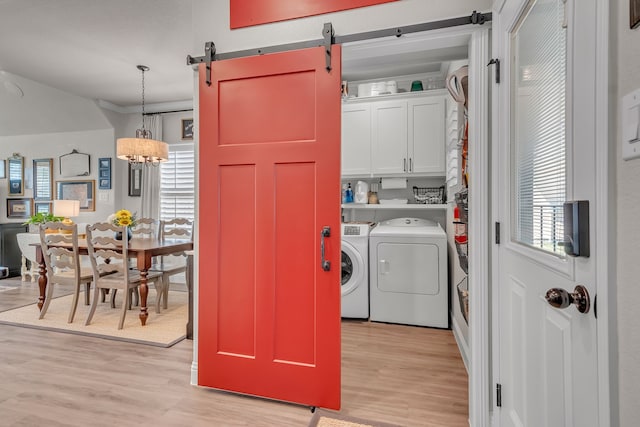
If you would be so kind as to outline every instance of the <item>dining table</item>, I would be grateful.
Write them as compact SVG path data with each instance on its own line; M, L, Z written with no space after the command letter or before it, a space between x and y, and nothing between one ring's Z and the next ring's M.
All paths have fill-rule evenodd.
M157 256L169 255L193 250L193 241L190 239L168 239L138 238L134 237L129 240L128 247L128 257L136 260L136 267L140 272L141 282L139 286L140 300L140 312L139 316L142 327L147 323L148 313L147 305L148 287L147 275L152 266L153 258ZM41 310L45 300L47 281L47 276L46 265L40 244L34 244L36 247L36 260L39 265L39 276L38 280L39 290L39 294L37 306ZM78 243L79 255L88 255L88 248L86 239L79 239ZM59 246L64 247L71 246L60 242Z

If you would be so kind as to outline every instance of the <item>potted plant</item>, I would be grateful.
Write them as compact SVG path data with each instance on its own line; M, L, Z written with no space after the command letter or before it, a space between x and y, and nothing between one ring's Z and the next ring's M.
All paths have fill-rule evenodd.
M40 212L31 216L28 220L23 223L23 225L29 225L29 232L36 232L39 224L49 222L55 222L62 221L63 217L53 215L52 213L44 213Z

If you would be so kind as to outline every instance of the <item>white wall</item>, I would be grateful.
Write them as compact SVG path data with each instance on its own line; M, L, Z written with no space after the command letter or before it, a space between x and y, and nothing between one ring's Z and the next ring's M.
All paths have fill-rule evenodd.
M61 132L73 132L89 130L113 128L109 122L101 112L94 101L76 96L0 70L0 115L0 135L4 136ZM42 72L46 72L45 66Z
M77 223L95 222L104 219L113 212L114 190L98 190L98 157L114 157L113 145L114 137L113 129L104 129L89 131L48 133L34 135L0 136L0 157L5 159L16 152L24 157L25 175L25 182L32 182L32 163L34 159L50 158L54 159L53 168L54 190L55 195L57 181L96 180L95 189L96 193L95 212L81 212L79 217L71 218ZM74 149L90 155L90 175L76 178L60 177L59 156L69 153ZM0 179L0 198L2 202L0 208L0 222L24 222L23 219L7 218L6 205L5 200L8 196L8 179ZM17 196L14 198L33 198L33 192L32 188L25 188L24 196ZM112 187L118 184L119 176L112 173ZM100 196L107 197L106 201L101 200Z
M23 93L22 97L6 90L4 84L0 86L0 159L5 159L16 152L24 157L25 171L25 182L32 182L32 159L50 158L54 160L53 174L54 181L73 179L59 177L59 156L69 153L74 149L90 155L90 175L79 179L96 181L96 199L94 212L82 212L74 221L80 223L87 223L105 220L107 216L119 209L126 208L135 212L140 211L141 197L128 197L128 163L115 157L116 138L135 135L135 130L141 127L142 119L141 114L122 114L98 107L96 102L70 94L0 70L0 82L10 82L18 85ZM181 118L193 118L192 112L165 114L163 120L163 139L170 143L181 143ZM112 161L112 190L98 190L98 161L99 157L110 157ZM24 222L23 219L7 218L6 201L8 194L8 179L0 179L0 222ZM20 198L33 198L33 192L30 186Z
M443 19L471 15L472 11L487 12L491 10L492 0L405 0L357 9L268 24L233 30L229 29L229 0L193 0L193 22L194 42L192 56L200 56L204 54L204 43L208 41L214 42L219 53L322 38L323 23L332 22L335 35L344 35L373 30L420 23Z
M613 47L617 56L617 64L614 77L617 81L617 87L611 100L618 110L612 125L617 131L614 141L617 163L617 285L619 360L619 388L620 426L637 425L640 415L640 406L638 402L640 398L640 319L639 315L640 299L640 222L640 159L622 161L619 140L621 136L620 103L623 95L640 88L640 27L633 30L629 29L629 0L612 0L613 30L617 38Z
M115 201L117 209L124 208L128 209L133 212L142 212L141 205L142 197L128 197L128 166L127 162L121 160L115 159L115 173L121 178L117 184L115 195ZM181 138L181 129L182 119L186 119L193 118L193 111L182 112L162 114L162 141L166 142L171 145L185 143ZM110 112L109 117L115 119L116 131L116 138L124 136L134 136L136 130L142 126L142 117L140 113L130 114L121 114ZM157 135L153 135L155 139Z

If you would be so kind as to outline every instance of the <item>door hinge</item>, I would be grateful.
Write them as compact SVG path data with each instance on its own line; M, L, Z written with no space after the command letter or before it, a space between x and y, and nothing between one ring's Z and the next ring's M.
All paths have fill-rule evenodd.
M487 65L487 66L491 65L495 65L495 81L498 85L500 82L500 61L498 58L494 58L492 59L491 59Z
M495 242L496 244L500 244L500 224L499 222L495 222Z
M499 384L496 384L496 405L497 407L501 407L502 405L502 397L501 384L497 383Z

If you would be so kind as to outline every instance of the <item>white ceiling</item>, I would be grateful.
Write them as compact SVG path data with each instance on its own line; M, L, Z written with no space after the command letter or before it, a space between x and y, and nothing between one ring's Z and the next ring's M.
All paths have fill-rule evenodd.
M440 74L443 79L450 61L468 59L469 34L451 34L447 31L427 32L406 34L401 37L389 37L377 39L373 39L350 43L343 46L342 80L359 81L417 74Z
M141 73L135 66L141 64L150 67L150 71L145 73L145 103L156 103L191 100L193 90L193 74L186 62L186 55L192 52L192 15L191 0L0 0L0 82L3 78L1 71L6 71L67 92L91 99L104 100L119 106L132 106L141 104Z

